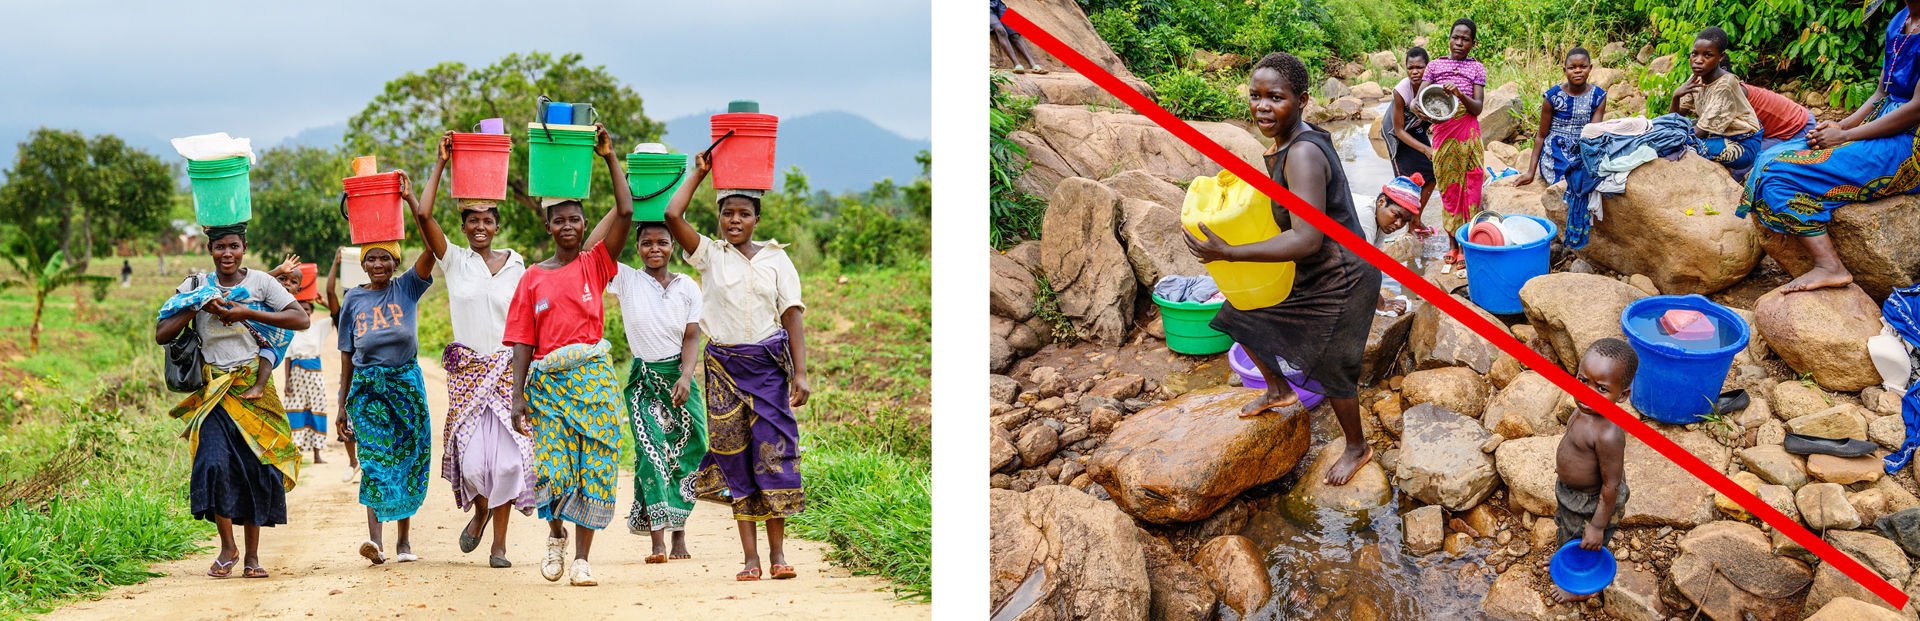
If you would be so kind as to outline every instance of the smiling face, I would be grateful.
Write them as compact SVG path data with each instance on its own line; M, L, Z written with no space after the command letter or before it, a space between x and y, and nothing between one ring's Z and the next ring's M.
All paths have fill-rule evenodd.
M1726 54L1711 41L1704 39L1695 39L1689 55L1689 63L1694 77L1706 77L1722 64Z
M214 260L216 268L216 273L223 277L237 274L245 255L246 242L239 234L224 236L209 242L209 250Z
M1259 68L1249 76L1249 95L1250 113L1260 133L1269 138L1276 138L1284 131L1296 126L1306 103L1302 94L1294 93L1288 82L1279 71L1269 68Z
M1575 54L1569 56L1563 66L1563 72L1569 85L1578 86L1585 85L1592 68L1590 58L1583 54Z
M670 259L674 244L665 226L652 223L641 224L637 236L637 248L645 267L649 269L660 269L665 267Z
M369 278L370 283L378 287L385 287L392 277L397 261L386 249L371 249L364 252L361 261L363 270Z
M569 250L579 250L585 235L586 225L582 206L576 200L550 206L547 211L546 228L558 247Z
M497 208L486 210L469 210L462 213L461 230L468 242L469 248L477 252L488 249L499 230Z
M744 196L733 195L722 200L719 207L719 224L726 242L735 245L749 243L760 218L752 201Z
M1471 28L1464 24L1458 24L1451 29L1449 39L1449 49L1451 57L1456 60L1466 60L1477 42Z
M1577 379L1607 399L1616 403L1624 402L1629 398L1630 384L1627 375L1625 363L1610 357L1590 353L1582 358L1577 375ZM1597 415L1599 413L1583 403L1576 400L1577 408L1583 413Z

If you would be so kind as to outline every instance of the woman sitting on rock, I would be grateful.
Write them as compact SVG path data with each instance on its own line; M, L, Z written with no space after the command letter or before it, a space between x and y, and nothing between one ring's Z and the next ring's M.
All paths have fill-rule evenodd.
M1845 286L1853 281L1827 233L1834 209L1853 203L1867 202L1920 191L1920 153L1915 152L1916 135L1920 135L1920 105L1911 105L1920 84L1920 21L1913 15L1920 6L1920 0L1907 0L1907 6L1897 13L1886 31L1882 75L1875 92L1858 110L1839 122L1821 122L1804 141L1790 141L1762 154L1747 182L1738 216L1749 214L1774 233L1796 235L1813 260L1813 268L1782 287L1785 292Z
M1356 386L1362 365L1362 354L1379 294L1382 273L1310 225L1292 222L1291 214L1275 202L1272 209L1282 232L1270 239L1242 245L1228 244L1201 224L1202 238L1186 237L1191 252L1202 261L1295 262L1295 281L1289 297L1273 307L1244 311L1225 304L1211 324L1248 349L1268 386L1265 393L1242 409L1242 416L1256 416L1268 410L1293 407L1300 400L1288 381L1324 395L1331 403L1348 446L1326 477L1327 484L1343 485L1373 456L1361 431ZM1250 108L1259 131L1275 143L1265 156L1272 179L1358 236L1362 234L1358 213L1329 133L1300 120L1309 98L1307 68L1295 56L1276 52L1260 60L1250 75Z

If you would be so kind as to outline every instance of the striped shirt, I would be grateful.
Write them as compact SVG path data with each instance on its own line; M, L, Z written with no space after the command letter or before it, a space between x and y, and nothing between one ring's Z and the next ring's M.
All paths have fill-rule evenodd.
M683 274L672 274L669 284L663 287L658 280L644 271L620 263L617 274L605 291L618 297L628 344L633 357L650 362L658 362L678 357L682 350L682 341L687 325L699 322L702 302L700 289L693 279Z

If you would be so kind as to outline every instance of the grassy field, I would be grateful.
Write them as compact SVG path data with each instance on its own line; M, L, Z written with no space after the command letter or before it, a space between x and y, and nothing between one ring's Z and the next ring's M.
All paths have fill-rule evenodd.
M211 533L211 525L190 519L186 505L188 459L175 422L164 415L175 399L160 383L160 349L150 342L154 309L184 275L182 267L207 263L199 257L168 257L172 275L156 275L153 257L135 258L132 287L113 286L107 300L77 302L71 289L49 298L38 355L25 351L32 297L20 289L0 292L0 385L10 389L0 392L0 483L31 480L66 453L78 452L79 471L44 502L21 504L0 493L0 616L41 613L64 601L147 579L149 563L193 554ZM931 548L929 388L930 360L930 268L925 265L848 274L811 274L804 279L813 401L800 410L809 507L791 522L795 535L833 543L833 561L892 579L901 598L929 599ZM444 288L435 286L421 304L422 355L433 356L450 338ZM93 273L118 276L119 260L98 260ZM620 341L619 313L609 312L608 338Z

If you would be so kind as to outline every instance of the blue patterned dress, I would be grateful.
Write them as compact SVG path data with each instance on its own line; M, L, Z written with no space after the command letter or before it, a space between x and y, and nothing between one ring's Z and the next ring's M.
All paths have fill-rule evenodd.
M1551 185L1564 179L1569 171L1580 163L1579 144L1580 133L1584 125L1596 121L1595 112L1604 103L1607 93L1600 86L1590 84L1585 92L1577 96L1567 93L1560 84L1552 87L1544 94L1544 100L1554 110L1549 134L1544 137L1542 157L1538 164L1539 176L1546 184Z

